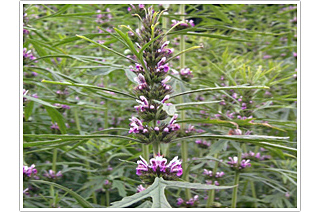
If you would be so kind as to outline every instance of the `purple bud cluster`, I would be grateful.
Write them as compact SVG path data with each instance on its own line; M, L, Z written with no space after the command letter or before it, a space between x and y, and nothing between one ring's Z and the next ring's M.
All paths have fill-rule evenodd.
M297 9L297 6L291 6L291 5L287 7L281 9L280 11L284 12L285 11Z
M189 68L184 68L182 69L181 69L179 73L182 80L187 81L187 82L190 81L191 78L193 78L192 71L191 72Z
M26 166L23 166L23 175L24 179L31 179L31 178L35 179L39 179L39 177L37 175L38 172L37 169L36 169L34 164L33 163L30 167Z
M261 153L259 152L255 153L251 151L248 152L250 153L243 153L242 156L243 159L247 159L259 161L272 159L271 158L271 156L269 155L261 155Z
M132 15L137 14L140 16L142 16L144 14L144 10L145 6L144 4L137 4L139 5L130 4L130 5L127 9L128 12L132 14Z
M62 109L70 109L70 106L68 105L57 103L56 103L53 105Z
M68 90L66 89L62 90L57 90L56 93L58 96L59 97L64 97L69 94Z
M148 163L141 155L140 158L142 160L138 160L137 163L138 165L136 169L136 173L141 179L146 181L146 183L148 183L153 182L154 177L162 177L169 180L176 179L182 175L183 174L183 170L181 164L182 164L181 160L178 160L178 156L174 157L167 165L167 159L162 156L158 154L155 158L150 159L150 163Z
M210 147L211 143L210 141L202 140L199 139L195 141L196 145L197 143L199 147L204 149L208 149L206 148Z
M179 206L188 208L193 207L197 207L197 206L199 203L199 197L200 196L196 195L195 196L187 201L183 200L182 198L178 198L177 201L177 205Z
M180 30L192 27L196 26L195 25L193 20L184 20L186 21L181 23L174 29ZM178 23L180 21L174 20L172 20L172 22L171 27L172 27Z
M226 112L219 111L214 116L215 119L227 120L234 119L238 119L242 120L251 119L253 118L252 113L254 106L254 102L252 99L252 90L244 91L245 93L241 95L237 93L233 90L232 89L227 91L228 95L224 94L218 95L213 98L215 100L220 100L219 104L223 107L220 108L222 109ZM220 80L222 81L220 84L221 87L227 86L227 82L225 82L225 80L224 76L221 76ZM234 111L234 108L236 108L239 110ZM251 124L254 120L250 120ZM213 118L211 117L206 117L209 118Z
M101 193L105 193L107 189L108 190L111 190L112 186L112 182L107 179L103 182L102 188L97 189L96 192Z
M28 94L29 90L23 89L23 98L23 103L27 102L27 98L25 97L24 96L28 96L26 95L30 96ZM36 98L38 98L37 94L32 94L31 97Z
M29 78L38 76L38 73L36 72L24 72L23 75L24 73L24 77Z
M220 172L216 172L214 175L213 172L206 169L205 168L203 174L209 177L215 176L215 178L220 178L226 174L222 171Z
M53 132L60 132L60 129L57 123L51 123L53 124L49 127L51 128ZM65 123L65 125L68 129L70 127L68 123Z
M231 158L233 157L230 157L227 159L231 160L226 163L229 164L230 167L238 171L239 170L241 170L247 167L251 167L250 160L244 160L246 159L242 160L239 164L238 159L238 157L234 156L236 157Z
M56 180L62 177L62 173L63 172L59 171L56 173L55 171L51 170L47 171L44 171L46 172L42 175L45 177L52 180Z
M24 27L26 26L29 19L27 16L27 13L24 13L23 16L23 33L24 35L28 35L30 33L29 30L25 29Z
M31 51L32 50L27 50L27 48L23 48L23 60L24 64L26 62L32 61L30 60L35 60L36 58ZM34 61L32 62L36 62L38 61Z
M147 144L155 141L168 143L179 129L180 129L180 125L175 123L178 115L176 113L172 118L168 124L163 123L157 126L152 127L147 125L143 125L143 122L137 118L133 116L130 120L131 121L130 125L129 134L134 133L139 139L142 143L146 143Z
M111 21L113 17L109 8L108 8L104 11L109 13L107 14L103 13L102 15L101 12L103 11L99 10L95 11L98 13L99 13L101 14L97 14L96 19L95 21L99 24L103 24L107 22L110 22Z
M187 129L185 129L185 133L188 134L190 134L194 132L198 132L197 131L194 126L190 124L190 126L189 124Z

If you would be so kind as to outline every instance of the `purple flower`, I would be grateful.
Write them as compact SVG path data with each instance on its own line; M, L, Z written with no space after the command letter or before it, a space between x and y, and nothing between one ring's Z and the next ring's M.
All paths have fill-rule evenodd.
M144 130L144 127L141 121L137 118L133 116L131 117L133 118L129 119L131 122L130 124L131 128L130 128L128 133L139 133L139 132Z
M158 168L159 168L160 172L164 172L166 171L166 167L167 159L162 157L163 156L158 155L154 158L150 159L150 160L151 167L155 173Z
M182 163L179 159L178 161L178 156L176 156L176 158L175 156L166 167L167 168L170 170L170 173L177 173L175 174L179 177L183 174L183 170L181 165Z
M234 156L236 157L231 158L233 157L230 157L227 159L231 160L226 163L230 165L230 167L235 167L233 166L237 165L238 161L238 157Z
M139 177L142 173L143 172L141 171L146 172L149 170L149 166L147 162L148 161L145 161L142 157L141 155L140 158L140 159L142 159L137 161L138 167L136 169L136 173Z
M209 141L203 140L197 140L194 142L198 144L200 148L204 148L204 149L208 148L211 144Z
M29 178L40 179L38 178L40 177L36 176L38 172L37 169L36 169L34 164L33 163L30 167L26 166L23 166L23 176Z
M199 197L200 196L196 195L188 201L186 201L186 204L189 205L193 206L195 203L196 202L197 202Z
M288 192L286 192L285 195L286 198L289 198L290 197L290 193Z
M196 131L195 127L193 125L189 125L187 129L186 128L185 133L190 133Z
M251 166L250 161L251 160L242 160L238 165L238 157L234 156L236 157L231 158L233 157L229 157L229 160L231 160L226 163L229 164L230 167L235 169L236 170L241 170L247 167L250 167Z
M177 201L177 205L180 205L185 202L184 201L182 198L178 198Z
M50 128L54 130L59 130L59 127L57 123L52 123L51 127Z
M206 169L205 168L203 174L208 176L212 176L212 171L209 171Z
M145 188L141 185L140 184L137 188L137 193L138 193L146 189L147 188Z
M180 74L182 79L188 81L193 77L192 72L189 68L184 68L180 70Z
M250 161L251 160L242 160L240 164L239 170L240 169L244 169L242 168L250 167L251 166Z
M51 179L55 180L62 177L62 172L60 171L56 173L54 172L56 171L50 170L47 172L46 170L45 173L43 176L48 178Z
M263 59L269 59L273 57L270 55L265 55L264 54Z
M161 103L165 103L165 101L167 101L170 97L170 95L166 95L161 101Z
M216 178L220 178L224 175L226 174L222 171L223 172L216 172L215 176Z
M178 156L174 157L167 165L167 159L162 156L159 154L154 158L150 159L150 164L140 156L140 160L137 161L138 166L136 169L136 173L139 177L145 173L152 173L157 176L175 176L179 177L182 175L183 171L181 165L182 161L178 160Z
M179 29L183 29L191 27L194 27L195 25L193 20L185 20L185 22L179 24L176 28ZM171 27L172 27L178 23L180 21L174 20L172 20L172 24Z

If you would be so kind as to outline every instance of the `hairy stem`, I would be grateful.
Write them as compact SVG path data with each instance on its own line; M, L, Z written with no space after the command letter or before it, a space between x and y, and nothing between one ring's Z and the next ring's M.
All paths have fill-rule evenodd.
M182 167L184 171L183 178L185 181L189 181L189 176L187 170L188 150L188 146L186 141L184 139L181 143L182 164ZM185 36L183 35L181 35L180 40L180 51L184 51L186 47L185 46ZM182 54L180 57L180 69L184 68L185 66L185 54ZM186 198L189 199L191 198L191 194L190 189L187 188L185 191L186 193ZM182 4L180 6L180 14L185 14L185 6L186 5ZM185 119L185 113L184 109L181 113L180 119L183 120ZM181 96L179 103L183 103L183 97ZM184 129L186 124L182 123L181 126L182 129ZM182 21L186 20L184 16L181 16Z
M153 154L155 158L158 154L159 152L160 154L160 142L157 141L153 143Z
M106 199L106 206L109 206L110 204L110 194L108 189L107 188L105 197Z

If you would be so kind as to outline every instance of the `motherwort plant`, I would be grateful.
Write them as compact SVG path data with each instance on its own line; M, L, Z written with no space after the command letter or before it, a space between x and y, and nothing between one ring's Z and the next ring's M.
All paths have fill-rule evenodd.
M173 92L172 87L167 83L170 81L171 77L167 75L170 68L169 67L168 62L172 57L173 49L167 48L170 42L164 40L165 35L159 25L159 20L162 14L154 11L152 7L151 7L146 10L146 16L142 19L138 14L134 14L141 19L142 27L134 34L137 38L136 46L140 51L141 55L140 62L130 67L131 71L137 74L135 80L138 84L134 89L138 105L134 107L138 113L139 118L134 116L129 120L131 121L129 133L133 133L142 143L149 144L151 143L154 147L154 156L160 154L160 142L168 143L175 137L177 132L181 126L175 123L178 116L175 113L169 122L164 120L169 116L163 108L173 104L167 102L170 98L170 94Z

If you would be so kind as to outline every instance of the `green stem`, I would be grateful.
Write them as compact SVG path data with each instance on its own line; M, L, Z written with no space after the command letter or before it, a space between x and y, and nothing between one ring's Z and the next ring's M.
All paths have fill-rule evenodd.
M235 175L234 181L234 185L238 185L237 186L233 188L232 199L231 209L232 208L236 208L237 198L238 187L239 187L240 171L238 170L236 170ZM239 167L241 159L241 151L239 151L238 154L238 163L237 167Z
M57 149L56 147L53 151L52 166L52 171L56 172L56 168L57 154ZM53 185L51 185L50 188L50 197L51 195L52 199L50 199L50 207L53 207L54 205L54 193L55 193Z
M215 190L213 189L211 190L209 190L208 193L208 197L206 206L207 208L211 208L214 201L215 194ZM215 161L215 164L213 172L214 176L216 173L218 168L219 162ZM218 153L217 153L213 156L216 158L218 158Z
M93 203L96 204L97 204L97 200L96 195L94 190L92 194ZM90 169L90 165L88 160L85 160L86 167L89 169ZM88 177L91 177L91 172L88 171L87 173ZM85 154L85 157L89 157L88 156L87 152L83 153ZM92 185L91 188L93 187Z
M156 141L157 142L153 142L153 152L155 158L157 154L160 153L160 142Z
M149 153L150 155L149 149L149 145L143 144L141 144L142 153L142 157L147 160L149 160Z
M241 195L244 196L246 192L247 187L249 180L246 180L243 186L243 191L242 189Z
M238 186L237 186L233 188L232 199L231 209L232 208L236 208L237 198ZM236 171L235 175L234 184L234 185L238 185L239 183L240 174L239 171Z
M252 180L250 181L252 193L252 197L256 199L257 197L256 198L256 193L254 183ZM254 202L254 208L257 208L256 202Z
M110 195L109 190L106 190L106 196L105 194L106 202L106 203L107 208L110 204Z
M187 170L188 152L188 145L186 140L183 140L181 143L182 164L182 167L184 171L183 178L184 180L188 182L189 180L189 174ZM181 35L180 40L180 51L184 51L186 47L185 46L185 36L183 35ZM180 69L184 68L185 66L185 54L182 54L180 57ZM189 199L191 198L191 192L189 188L185 189L186 194L186 198ZM180 14L184 14L185 12L185 6L186 5L182 4L180 6ZM185 119L185 113L184 109L181 113L180 119L183 120ZM181 126L182 129L184 129L186 124L182 123ZM181 16L181 21L185 21L185 17L183 16ZM183 103L183 98L181 95L180 102L178 103Z
M101 195L100 200L100 204L102 205L106 205L105 200L105 196L103 195Z
M74 113L75 121L77 129L78 130L81 135L82 133L81 134L81 129L78 113L78 108L76 107L73 109Z

